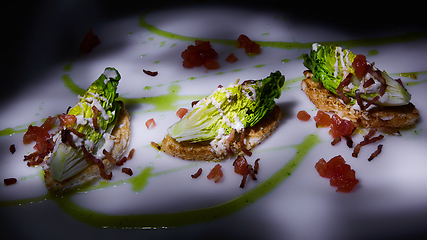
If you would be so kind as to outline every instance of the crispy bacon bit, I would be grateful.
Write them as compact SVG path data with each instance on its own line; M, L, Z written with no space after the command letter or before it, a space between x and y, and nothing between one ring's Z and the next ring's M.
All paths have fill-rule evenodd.
M77 148L74 142L73 141L72 137L70 133L70 131L67 127L66 129L61 130L61 140L64 144L68 144L70 146L75 149Z
M370 86L376 82L371 78L370 79L364 82L363 87L366 88Z
M111 180L112 176L112 172L111 172L107 175L105 171L105 167L102 161L98 159L89 152L83 144L81 147L82 150L86 161L95 163L98 167L100 172L101 177L107 180Z
M337 137L335 137L333 141L331 143L332 146L334 146L341 141L341 139L338 135Z
M24 144L28 144L34 141L36 141L36 146L40 136L44 141L43 137L44 138L48 138L49 136L48 131L50 131L53 127L56 120L56 117L52 117L50 115L40 127L31 125L28 128L27 132L24 134L23 141Z
M143 69L143 72L148 75L153 77L158 75L158 72L156 71L151 71Z
M223 167L219 164L216 164L214 167L207 176L207 179L212 180L214 180L215 183L217 183L222 179L223 175L223 173L221 169Z
M255 160L255 168L252 167L252 165L248 164L246 158L242 155L241 155L237 157L237 158L233 163L235 173L236 173L243 176L240 186L241 189L245 186L248 174L250 177L251 175L252 180L257 180L256 175L259 169L259 158Z
M364 136L364 140L357 144L353 151L352 156L356 158L357 158L360 151L361 147L366 145L371 144L383 139L385 137L381 134L376 137L371 137L376 133L376 129L371 129L368 133L368 134ZM377 156L379 154L378 152ZM380 149L379 151L381 151Z
M7 185L12 185L17 183L17 179L15 178L7 178L5 179L4 180L4 185L9 186Z
M10 144L9 150L13 155L16 151L15 145L13 143L11 146Z
M108 160L113 163L116 163L116 161L109 152L105 149L103 149L103 153Z
M177 116L182 119L185 114L187 114L188 110L189 109L183 108L179 108L177 112L176 113Z
M249 164L247 168L248 168L249 174L251 176L252 180L256 181L257 179L255 175L254 170L252 166L252 165Z
M347 164L342 156L340 155L331 158L327 163L322 157L315 165L315 167L321 177L330 178L330 185L333 186L338 187L337 192L348 192L352 191L359 181L355 177L355 171Z
M387 85L385 80L382 76L380 71L379 70L375 71L373 70L372 66L368 65L367 70L371 75L381 83L381 87L379 93L380 96L383 96L385 92Z
M196 173L191 175L191 177L195 179L196 178L197 178L201 175L202 171L202 167L201 169L200 167Z
M248 171L245 171L245 175L244 173L241 183L239 187L241 188L245 188L243 187L245 186L248 174Z
M366 144L371 144L383 139L384 137L381 133L379 136L364 140L361 142L359 143L363 146L368 145Z
M346 140L347 146L350 148L354 147L353 146L353 141L351 137L351 135L345 135L347 136L343 136Z
M250 165L247 165L245 173L244 172L243 177L241 183L239 187L241 188L245 188L244 187L246 183L247 177L248 175L251 176L252 180L256 181L257 179L255 175L253 167L249 164Z
M132 159L135 151L134 147L133 149L131 149L129 153L127 158L128 160Z
M244 143L245 135L245 128L243 128L240 134L240 146L242 150L246 155L251 156L252 154L253 153L249 151L246 147Z
M342 89L350 84L351 80L351 79L353 75L352 73L349 73L343 81L341 82L340 83L337 89Z
M194 101L192 101L191 106L194 107L194 105L195 105L200 101L198 100Z
M227 152L231 155L234 155L234 153L231 148L231 144L234 138L235 132L236 134L236 129L233 129L231 132L229 137L227 138L226 143L226 148Z
M134 175L133 174L133 171L129 168L124 167L124 168L121 169L122 172L130 176Z
M84 137L84 134L79 132L75 129L76 128L71 127L66 128L68 129L68 131L76 135L77 137L82 138Z
M92 29L89 29L80 45L80 52L84 53L88 53L92 51L93 48L100 44L99 38L94 34Z
M302 110L297 113L297 118L302 121L306 122L306 121L310 120L311 117L306 111Z
M356 97L356 101L360 108L361 109L363 110L365 108L363 104L362 98L361 98L359 89L358 88L355 92Z
M93 127L96 130L98 130L98 122L97 117L98 119L99 110L94 106L92 106L92 110L94 111L94 116L92 117Z
M132 149L129 153L127 157L125 156L123 157L118 161L116 163L117 166L121 166L127 161L133 158L133 155L135 151L135 149Z
M346 96L343 91L344 91L343 88L347 86L348 86L351 81L351 79L353 75L352 73L349 73L346 77L339 85L336 91L341 100L346 104L347 104L352 100Z
M380 96L375 96L377 97L373 97L375 98L373 99L366 104L362 109L366 109L371 105L378 100L379 100Z
M374 136L377 130L375 128L371 129L364 137L364 140L367 140Z
M147 120L145 124L148 130L149 129L150 129L154 127L155 125L156 127L156 124L153 118L152 118L148 120Z
M360 143L358 144L357 144L355 148L353 150L352 157L357 158L359 153L362 146Z
M159 152L161 149L160 145L153 141L151 142L151 146L155 147Z
M396 79L395 80L406 90L407 90L400 78ZM416 79L416 74L415 77L414 79Z
M369 158L368 157L368 161L371 161L372 160L380 154L382 150L383 145L381 143L379 146L378 144L377 150L373 152Z
M386 84L382 84L379 92L379 95L382 96L384 95L386 90L387 86Z
M28 161L27 164L28 167L34 166L38 165L42 163L44 158L48 153L39 154L39 152L37 151L31 154L24 156L24 161Z
M257 158L254 163L254 173L257 174L259 169L259 162L260 158Z
M239 59L233 54L235 53L230 53L225 60L226 61L230 63L233 63L237 61Z
M338 89L337 88L336 92L342 101L346 104L347 104L352 100L346 96L345 95L342 90Z
M54 148L54 144L51 138L51 134L48 133L53 127L56 121L56 117L50 117L50 115L40 127L30 125L26 133L24 134L23 141L24 144L28 144L33 141L37 141L34 147L33 147L36 151L31 154L24 156L24 161L28 161L27 164L29 166L33 166L41 164L43 161L44 157L48 155Z

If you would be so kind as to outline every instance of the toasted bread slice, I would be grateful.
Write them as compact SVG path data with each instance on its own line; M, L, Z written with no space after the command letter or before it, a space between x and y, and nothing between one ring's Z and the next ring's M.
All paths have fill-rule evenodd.
M99 167L94 163L87 168L82 171L78 174L72 177L61 182L59 182L53 179L49 168L44 169L44 176L45 184L49 191L54 194L60 195L86 185L93 183L101 178ZM124 154L128 145L130 136L130 117L127 111L122 103L122 105L117 123L111 134L114 139L114 144L112 149L110 152L113 158L117 160L121 158ZM106 172L110 170L115 164L115 162L112 162L107 159L102 160Z
M178 142L167 134L162 141L162 150L166 153L173 156L188 160L218 161L232 156L226 152L216 152L209 142L196 143L182 142ZM261 119L258 123L251 127L245 128L245 136L244 147L248 150L252 149L270 136L280 123L281 117L281 110L279 106L275 105L272 111ZM240 145L240 140L231 142L230 148L235 155L243 154L242 148Z
M411 103L401 106L395 106L391 107L379 106L374 107L367 110L360 110L355 108L351 105L344 104L340 99L340 98L328 90L320 83L314 82L311 78L313 74L309 71L304 71L305 78L301 83L301 88L318 109L328 112L332 112L337 114L341 117L357 122L360 118L361 125L367 128L381 128L379 127L402 129L414 126L418 121L419 117L419 113L415 106Z

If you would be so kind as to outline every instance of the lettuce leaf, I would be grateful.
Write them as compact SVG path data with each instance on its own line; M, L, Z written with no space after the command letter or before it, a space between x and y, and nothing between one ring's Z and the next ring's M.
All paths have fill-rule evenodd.
M311 70L313 74L312 80L316 82L321 82L323 86L334 94L338 95L336 91L339 85L350 73L353 74L351 80L351 88L347 89L344 94L352 99L352 104L355 104L356 92L358 90L362 99L369 101L373 99L379 95L380 85L376 78L372 79L376 81L376 84L372 85L369 89L363 88L363 81L369 79L358 79L354 73L355 71L352 65L356 55L349 50L336 46L322 46L315 43L309 54L303 54L304 66ZM404 87L391 77L384 71L378 71L382 78L385 80L387 87L384 95L377 101L373 104L385 106L394 106L405 105L409 103L411 96ZM373 76L366 74L367 78ZM377 70L373 65L373 70Z
M275 104L275 100L281 96L281 89L286 78L278 71L269 74L271 75L261 80L246 81L241 84L232 84L228 87L219 88L209 96L201 100L178 122L171 126L168 130L170 136L179 142L186 141L193 142L212 141L220 132L227 135L234 129L238 131L249 126L253 126L272 110Z
M54 136L55 146L49 161L51 173L53 178L58 181L62 181L71 177L88 167L91 164L85 160L80 146L83 145L94 155L99 155L98 152L106 147L111 148L113 144L105 144L110 142L109 136L113 129L117 121L120 110L120 104L116 100L118 94L116 93L118 84L121 77L118 71L113 68L106 68L103 74L90 85L83 97L79 97L80 101L68 111L68 115L72 115L76 116L77 121L70 125L66 126ZM61 132L68 127L72 127L85 136L82 139L71 133L73 137L73 142L77 147L75 148L61 141ZM92 120L95 114L93 106L98 110L98 114L97 121L98 129L95 129ZM106 149L108 152L112 149Z

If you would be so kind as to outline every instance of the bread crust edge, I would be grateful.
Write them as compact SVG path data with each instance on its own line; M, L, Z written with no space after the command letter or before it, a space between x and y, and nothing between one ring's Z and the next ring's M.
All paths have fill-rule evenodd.
M231 157L244 154L240 145L240 141L233 141L230 147L234 155L231 155L227 153L221 153L223 154L216 153L209 143L198 143L178 142L167 134L162 141L162 151L169 155L186 160L199 161L219 161ZM276 130L280 123L282 116L280 107L276 104L272 111L252 127L245 128L245 148L249 151L266 139Z
M312 73L309 71L304 71L305 78L301 83L301 88L305 93L311 102L319 109L323 111L335 113L341 117L356 122L359 120L362 126L368 128L389 128L404 129L413 127L419 120L420 113L415 106L411 103L401 106L379 106L366 110L359 110L355 109L350 105L344 104L339 97L335 95L328 90L320 83L315 82L311 79Z
M76 175L72 177L61 182L54 180L48 167L44 168L44 178L45 184L49 192L55 195L63 195L67 193L82 187L86 186L95 182L102 178L100 174L99 167L95 164L91 164L91 165ZM123 103L120 101L121 107L119 117L115 126L111 134L114 138L114 144L112 149L110 152L113 158L117 160L121 158L124 154L126 150L129 143L131 129L130 126L130 117ZM110 171L115 165L115 162L112 162L107 159L102 160L106 172Z

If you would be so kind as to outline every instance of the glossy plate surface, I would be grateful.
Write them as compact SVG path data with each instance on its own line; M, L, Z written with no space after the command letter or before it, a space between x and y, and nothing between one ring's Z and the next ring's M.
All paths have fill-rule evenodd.
M2 216L9 220L0 227L5 232L13 232L19 238L75 238L86 239L110 237L122 237L139 238L185 236L190 238L221 237L223 232L229 237L244 237L248 239L327 239L400 236L423 233L423 221L427 216L427 150L426 115L427 68L424 60L427 55L427 35L417 29L382 27L374 32L350 33L323 23L304 21L279 11L267 10L260 11L223 6L158 9L100 24L92 29L102 42L90 54L78 54L78 46L70 47L76 54L68 55L50 65L29 81L13 86L14 92L1 105L0 127L1 157L0 179L15 177L19 183L9 186L0 185L0 203ZM379 144L364 146L357 159L351 156L352 151L342 142L333 147L327 128L316 128L314 121L302 122L295 117L298 111L305 110L313 117L317 110L300 89L304 69L300 55L309 52L313 42L336 44L350 48L354 53L363 54L379 68L387 71L392 77L401 79L412 96L411 102L420 109L421 120L415 127L401 132L402 137L387 135L381 142L384 146L381 154L370 163L367 159ZM105 67L115 67L123 77L117 89L130 114L132 131L129 149L136 149L134 157L123 166L133 169L134 176L130 177L117 168L113 170L113 179L60 199L50 197L45 189L40 168L28 168L22 158L32 151L32 145L22 145L22 135L30 124L40 125L46 117L62 113L77 101L77 94L88 87L103 71ZM237 80L260 79L279 69L287 79L278 103L284 116L278 129L247 158L250 164L260 157L260 168L257 181L248 180L244 189L239 188L241 177L233 172L233 158L221 162L224 178L217 184L205 177L217 162L191 162L168 156L152 147L151 142L161 142L169 126L180 119L174 114L181 107L190 108L192 102L208 95L221 84L225 86ZM321 178L313 166L321 158L328 159L341 154L355 171L360 182L353 192L345 194L336 192L327 179ZM209 40L218 54L219 70L207 70L203 67L188 69L182 67L181 52L197 39ZM245 34L262 46L260 55L250 57L235 45L239 34ZM224 59L233 52L239 60L229 64ZM152 117L157 125L151 129L146 129L145 122ZM195 180L190 177L201 167L203 174ZM155 77L145 74L142 70L159 71ZM363 139L362 133L353 137L355 144ZM17 151L11 155L8 147L14 143ZM29 228L28 232L20 231L21 227Z

